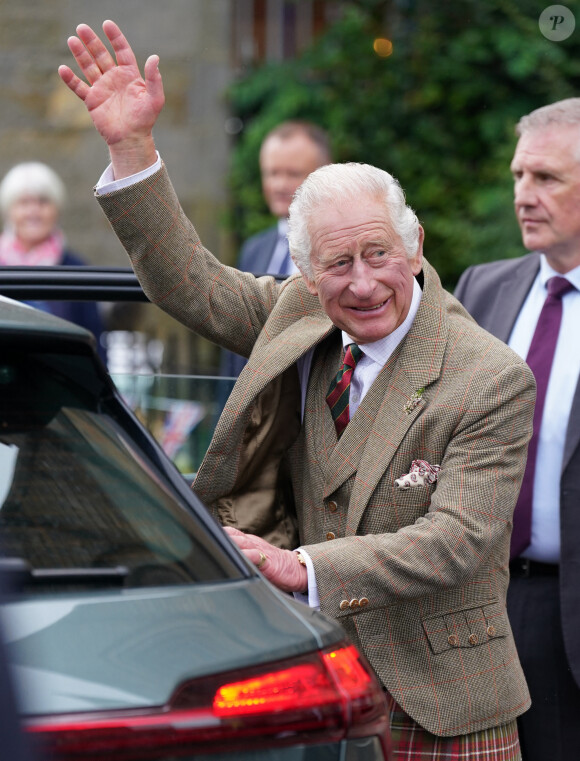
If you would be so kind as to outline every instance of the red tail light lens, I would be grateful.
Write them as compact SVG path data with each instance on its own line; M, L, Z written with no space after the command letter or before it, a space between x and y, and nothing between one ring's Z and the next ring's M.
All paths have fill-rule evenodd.
M38 741L47 760L70 761L105 759L109 761L135 761L160 759L169 754L174 758L200 753L212 753L300 744L329 743L352 737L379 737L386 760L388 756L389 733L387 708L383 693L368 665L353 646L344 646L292 660L265 666L263 671L250 673L246 671L194 680L179 688L168 705L154 711L112 712L43 718L29 724L27 730Z

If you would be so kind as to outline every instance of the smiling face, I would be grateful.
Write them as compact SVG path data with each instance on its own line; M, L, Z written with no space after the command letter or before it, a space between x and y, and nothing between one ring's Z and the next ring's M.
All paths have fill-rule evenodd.
M53 232L56 226L60 211L54 202L45 197L33 195L23 195L10 206L8 217L17 238L24 247L28 250L46 240Z
M545 253L552 267L557 271L564 273L580 264L580 127L575 125L555 125L531 130L520 137L511 166L514 182L514 195L515 209L525 247Z
M421 271L423 231L421 227L417 252L409 259L400 237L394 230L384 203L372 197L359 197L342 201L337 204L327 204L313 212L310 230L312 247L311 261L312 279L304 277L310 292L318 296L324 310L335 325L346 332L357 344L364 344L374 342L392 333L406 318L412 301L413 278Z

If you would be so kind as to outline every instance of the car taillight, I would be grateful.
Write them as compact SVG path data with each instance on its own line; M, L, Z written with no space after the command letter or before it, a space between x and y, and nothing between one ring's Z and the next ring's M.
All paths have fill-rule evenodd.
M108 761L136 761L187 756L193 753L212 753L286 745L327 743L355 737L378 737L386 760L389 754L388 714L384 695L369 666L352 645L345 645L255 669L195 679L181 686L166 706L154 710L116 711L39 718L28 723L26 729L41 747L43 760L74 761L104 759Z

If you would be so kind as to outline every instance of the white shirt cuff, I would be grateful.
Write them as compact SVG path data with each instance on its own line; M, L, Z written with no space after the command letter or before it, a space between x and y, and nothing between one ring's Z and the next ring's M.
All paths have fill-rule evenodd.
M147 178L157 172L161 167L161 161L159 153L157 151L157 161L151 166L137 173L115 181L111 163L105 170L99 179L95 188L98 195L104 195L126 188Z
M308 579L308 592L304 593L294 592L294 597L299 601L309 605L309 607L316 609L320 609L320 603L314 569L312 561L309 555L302 548L298 548L298 550L304 559L306 564Z

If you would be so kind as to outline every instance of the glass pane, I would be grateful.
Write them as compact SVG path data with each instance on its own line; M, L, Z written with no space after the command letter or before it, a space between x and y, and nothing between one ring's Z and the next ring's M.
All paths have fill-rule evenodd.
M225 403L233 387L235 379L216 376L188 376L111 374L113 379L124 399L156 439L181 472L189 479L193 478L202 461Z
M222 353L220 348L189 330L152 303L137 303L118 302L100 304L105 317L106 330L100 338L107 354L107 366L111 373L185 375L207 376L222 375Z
M79 569L80 588L107 585L106 573L99 574L98 569L118 569L108 577L109 583L127 586L155 586L225 578L213 542L162 476L151 467L137 445L121 427L122 420L117 413L114 420L102 412L103 403L90 389L100 387L90 372L92 364L89 358L25 354L4 358L0 367L0 540L3 554L26 562L31 569ZM41 585L47 589L53 582L62 589L62 584L49 576ZM36 590L40 578L30 581ZM76 383L74 377L89 381Z

